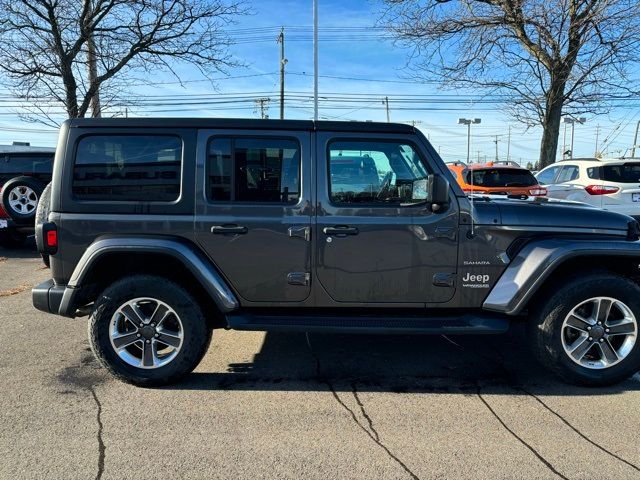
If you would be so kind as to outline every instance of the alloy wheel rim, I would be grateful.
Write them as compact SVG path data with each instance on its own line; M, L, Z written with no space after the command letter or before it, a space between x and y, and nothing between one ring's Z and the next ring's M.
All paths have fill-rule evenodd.
M24 185L15 186L9 193L8 200L9 205L13 211L19 214L24 215L34 212L37 207L38 201L38 196L32 188Z
M184 329L180 318L174 310L166 303L150 297L140 297L128 301L119 307L111 318L109 329L109 336L112 347L118 356L126 363L134 367L145 369L153 369L163 367L175 359L182 347L184 339Z
M565 318L561 329L562 344L565 352L573 362L586 368L596 370L606 369L618 364L628 356L636 343L638 331L637 319L631 310L623 301L610 297L595 297L584 301L574 307Z

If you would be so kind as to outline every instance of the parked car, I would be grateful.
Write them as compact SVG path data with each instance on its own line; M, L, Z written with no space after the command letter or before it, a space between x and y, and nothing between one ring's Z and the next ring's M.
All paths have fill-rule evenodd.
M0 147L0 244L6 247L16 246L22 244L29 234L33 233L37 207L40 196L51 179L55 149L43 147L32 147L28 145L8 145Z
M599 208L629 215L640 220L640 159L636 158L623 159L617 158L604 159L588 158L577 158L557 162L541 170L537 175L537 180L547 188L549 197L553 198L583 202Z
M534 354L546 366L568 381L588 385L608 385L628 377L640 369L638 265L640 261L640 225L633 218L576 203L540 199L512 200L487 197L472 203L460 186L447 180L452 176L425 136L411 126L402 124L257 120L143 118L139 119L73 119L62 124L48 220L35 231L42 254L50 255L51 279L33 288L33 305L40 310L67 317L89 316L90 347L105 368L122 381L149 386L174 382L194 369L206 352L214 329L431 334L493 334L505 332L512 323L525 323Z
M474 164L468 165L458 162L446 164L465 193L471 194L533 196L534 197L545 196L547 192L545 188L541 186L530 171L513 162L491 162L483 164Z

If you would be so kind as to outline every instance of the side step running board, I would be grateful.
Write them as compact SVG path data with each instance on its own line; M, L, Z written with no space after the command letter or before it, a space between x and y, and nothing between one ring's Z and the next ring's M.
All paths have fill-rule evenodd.
M347 317L329 316L303 316L269 315L246 313L231 313L226 316L229 329L252 331L294 331L352 333L409 334L413 333L428 334L497 334L506 332L511 324L508 318L490 315L485 315L467 314L455 317L444 317L384 316L351 316Z

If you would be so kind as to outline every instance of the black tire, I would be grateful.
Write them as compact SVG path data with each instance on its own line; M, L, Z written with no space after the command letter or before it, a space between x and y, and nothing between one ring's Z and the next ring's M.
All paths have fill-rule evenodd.
M50 212L51 194L51 182L44 189L41 194L36 211L35 222L35 226L48 222L48 217ZM48 254L41 253L42 260L46 267L50 267L50 259ZM35 238L38 251L43 251L40 244L42 240L37 234Z
M37 204L44 189L43 185L38 180L28 177L23 176L14 178L8 181L3 185L1 197L2 207L11 218L17 223L22 225L32 223L34 222L36 214ZM19 213L12 207L9 201L9 197L11 193L16 187L26 187L34 192L36 205L32 209L25 213Z
M529 341L535 356L541 364L569 383L586 386L603 386L612 385L624 380L640 370L640 339L636 337L635 345L625 358L618 363L603 369L591 369L574 362L565 351L562 342L562 325L566 317L576 306L589 299L597 297L609 297L620 300L629 307L636 318L636 335L637 333L637 322L640 317L640 287L633 281L617 274L605 272L592 272L570 278L562 282L562 286L556 289L547 301L537 300L541 304L532 308L527 328Z
M23 233L11 229L7 230L0 231L0 246L8 249L13 248L17 248L23 246L27 239L27 235Z
M173 383L190 373L199 363L207 351L211 338L211 331L197 302L185 289L166 278L148 275L136 275L123 278L110 285L98 298L95 304L93 313L89 320L89 339L92 350L100 362L113 376L122 381L140 386L153 387ZM152 369L146 369L133 366L123 360L112 345L109 334L109 326L114 314L125 302L139 297L149 297L160 300L170 306L180 318L183 328L183 343L176 357L168 364Z

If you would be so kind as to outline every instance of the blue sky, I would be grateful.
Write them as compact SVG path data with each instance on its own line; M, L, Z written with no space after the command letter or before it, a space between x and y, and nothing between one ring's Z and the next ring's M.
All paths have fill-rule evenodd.
M465 98L481 94L469 91L441 92L434 84L421 84L410 81L406 65L408 52L374 31L350 34L348 29L374 26L380 10L379 2L363 0L319 0L319 16L321 29L319 55L319 93L365 94L374 97L371 102L359 104L347 110L321 106L320 117L330 119L386 121L383 97L390 95L459 95ZM244 94L258 92L271 99L268 115L277 119L279 83L278 73L279 47L275 40L280 26L285 26L287 60L286 92L311 94L313 66L311 41L296 41L302 36L309 39L312 22L312 0L267 0L249 2L254 15L240 18L231 30L260 29L259 37L269 40L256 43L242 43L231 47L231 53L246 66L228 70L229 78L209 83L192 67L178 66L185 86L176 85L174 77L160 73L148 80L153 83L170 83L151 87L141 84L132 89L131 97L150 95L165 97L179 95ZM399 110L390 97L390 121L409 122L414 120L446 160L464 160L466 156L466 128L456 124L458 117L480 117L483 123L473 129L472 157L491 160L495 155L494 135L498 135L499 157L504 160L507 152L507 132L511 125L511 159L524 163L537 160L541 129L528 129L512 120L495 107L479 106L472 103L430 104L428 110ZM636 122L640 117L640 108L620 108L607 115L588 117L587 124L576 126L575 156L593 156L598 125L600 142L606 139L609 152L623 151L631 146ZM15 141L30 141L32 145L55 146L57 133L51 128L37 124L21 122L12 110L0 106L0 144ZM129 116L150 116L259 117L249 102L242 110L185 105L178 109L174 107L132 107L128 109ZM286 108L286 118L304 119L313 117L312 101ZM327 77L349 77L363 80L351 80Z

